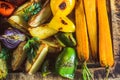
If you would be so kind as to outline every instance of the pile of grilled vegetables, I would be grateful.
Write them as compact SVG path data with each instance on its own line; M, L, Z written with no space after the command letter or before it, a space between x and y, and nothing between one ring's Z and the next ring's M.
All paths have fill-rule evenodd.
M80 64L81 66L82 80L90 80L94 79L94 77L89 70L87 66L87 62L91 61L95 63L96 61L100 63L101 66L105 68L107 72L106 74L106 78L108 78L109 71L110 69L114 64L114 63L111 34L107 8L106 4L106 0L1 0L0 3L0 79L5 79L8 74L9 70L15 71L20 70L25 72L29 74L33 74L39 71L40 71L43 76L46 76L51 73L55 73L58 74L63 77L71 79L74 79L76 70L77 70L77 66Z

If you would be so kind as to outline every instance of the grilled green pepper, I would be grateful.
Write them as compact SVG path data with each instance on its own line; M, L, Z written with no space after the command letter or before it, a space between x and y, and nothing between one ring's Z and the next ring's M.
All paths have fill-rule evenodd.
M55 35L55 36L58 41L61 45L61 46L66 47L67 46L68 47L72 47L76 45L76 41L73 35L73 33L68 33L60 32Z
M68 79L73 79L74 77L75 72L77 67L77 61L76 52L74 48L69 47L65 47L63 51L61 52L56 61L55 67L55 71L60 75L63 77L70 78Z

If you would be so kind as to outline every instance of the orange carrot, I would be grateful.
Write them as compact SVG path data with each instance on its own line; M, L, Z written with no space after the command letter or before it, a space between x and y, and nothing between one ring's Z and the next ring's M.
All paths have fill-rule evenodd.
M101 66L105 67L109 67L108 68L113 66L114 62L113 54L112 43L110 29L109 21L108 17L106 4L106 0L97 0L97 5L98 13L98 17L99 31L99 57ZM105 76L108 77L108 74Z
M76 25L76 32L77 46L77 50L78 56L80 59L80 60L84 61L82 60L87 61L89 58L89 49L88 36L86 22L85 15L84 11L83 4L82 0L77 0L79 1L75 3L77 3L75 10Z
M90 79L91 80L92 78L92 76L90 72L87 67L86 63L89 58L89 48L88 35L87 30L86 19L84 11L83 0L77 0L76 2L75 13L76 27L76 33L77 47L77 53L79 58L82 63L82 74L83 80L89 80Z
M97 60L97 26L96 13L96 0L83 0L84 2L85 13L86 15L87 27L89 36L90 44L91 54L93 59Z

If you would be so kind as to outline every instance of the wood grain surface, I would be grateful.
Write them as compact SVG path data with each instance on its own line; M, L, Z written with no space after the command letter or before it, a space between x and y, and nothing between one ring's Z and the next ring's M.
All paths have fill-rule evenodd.
M111 70L109 77L109 80L120 80L120 0L110 0L111 12L111 18L112 22L111 20L112 24L111 23L112 27L111 25L112 29L112 33L113 43L114 54L115 62L114 66ZM7 75L7 80L69 80L67 79L66 79L54 74L51 74L46 77L42 77L40 73L39 72L33 75L26 74L26 73L21 72L19 73L9 73L8 77ZM103 80L103 79L105 76L105 72L104 68L98 67L94 68L94 67L92 68L91 66L91 72L94 74L95 80ZM82 77L81 76L79 68L76 72L75 79L73 80L78 80Z

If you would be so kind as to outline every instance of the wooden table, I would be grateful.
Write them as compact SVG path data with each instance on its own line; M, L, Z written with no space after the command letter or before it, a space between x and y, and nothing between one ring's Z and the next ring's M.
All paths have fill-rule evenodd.
M112 68L109 76L109 80L120 80L120 0L110 0L111 2L110 1L111 5L111 14L112 18L111 16L112 24L112 30L113 44L115 59L115 64L113 68ZM24 73L20 72L22 73L10 73L7 78L7 80L69 80L67 79L66 79L54 74L51 74L46 77L43 78L39 72L33 75L31 75ZM94 78L95 76L95 80L103 80L104 75L105 77L105 72L104 68L100 68L102 67L98 68L91 68L91 72L95 75ZM81 77L80 70L77 70L76 72L75 79L73 80L77 80Z

